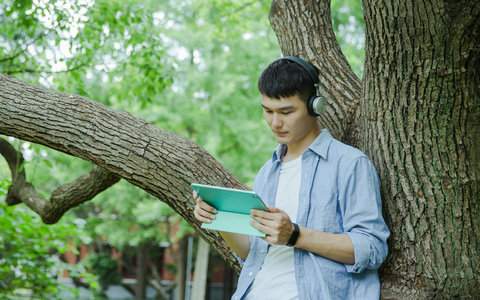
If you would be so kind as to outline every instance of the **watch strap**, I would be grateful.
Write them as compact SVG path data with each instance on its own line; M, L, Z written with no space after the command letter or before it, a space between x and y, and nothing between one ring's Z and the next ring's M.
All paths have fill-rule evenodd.
M300 232L299 227L296 223L291 223L294 225L294 229L287 243L287 246L292 247L296 244L298 237Z

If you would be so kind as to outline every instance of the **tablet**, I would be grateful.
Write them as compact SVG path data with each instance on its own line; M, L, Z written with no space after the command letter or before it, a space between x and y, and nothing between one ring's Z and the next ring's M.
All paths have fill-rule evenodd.
M202 223L202 228L206 229L224 231L264 237L267 235L251 226L249 222L253 220L250 216L250 210L253 209L268 211L268 208L256 193L252 191L243 190L193 183L190 185L204 201L216 208L218 212L215 219L210 223Z

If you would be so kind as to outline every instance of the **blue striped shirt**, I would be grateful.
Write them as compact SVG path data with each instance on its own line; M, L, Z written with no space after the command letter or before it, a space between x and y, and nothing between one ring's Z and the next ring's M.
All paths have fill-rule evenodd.
M388 250L386 241L390 233L382 217L380 190L380 184L376 170L370 160L359 150L343 144L333 138L325 128L316 139L302 155L302 171L297 222L300 226L331 233L346 233L351 239L354 247L355 265L339 263L299 248L294 249L295 275L300 299L380 299L380 283L377 270L386 258ZM254 191L269 205L274 206L281 162L286 149L286 145L279 145L273 154L272 159L266 162L257 175L254 185ZM242 299L261 267L268 250L268 243L257 237L250 236L250 250L239 278L237 289L231 299Z

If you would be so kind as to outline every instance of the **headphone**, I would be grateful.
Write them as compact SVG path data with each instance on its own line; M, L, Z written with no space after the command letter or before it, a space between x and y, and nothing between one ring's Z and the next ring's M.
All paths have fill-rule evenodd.
M319 86L319 76L317 72L311 64L295 56L287 56L279 59L280 60L287 60L296 63L305 69L314 83L316 93L310 96L307 102L307 107L309 114L316 117L322 115L326 110L326 104L327 106L326 97L320 95Z

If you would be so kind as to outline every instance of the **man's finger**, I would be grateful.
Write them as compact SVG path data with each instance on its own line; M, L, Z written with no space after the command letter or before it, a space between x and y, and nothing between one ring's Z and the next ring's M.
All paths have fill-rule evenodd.
M211 223L212 220L210 218L202 216L198 211L194 211L195 218L200 221L204 223Z
M211 223L212 220L216 218L216 216L208 212L197 207L196 207L194 211L194 214L197 219L203 222L207 223Z
M268 210L269 208L270 213L280 213L284 212L284 211L276 207L272 206L267 206Z
M197 212L200 216L211 219L215 219L216 217L215 215L209 212L202 209L198 209Z
M255 223L259 223L269 228L277 228L278 226L278 221L275 219L268 219L260 217L253 217L254 220L258 222Z
M250 224L255 228L268 235L271 235L273 233L271 229L268 227L258 222L252 220L251 222L250 220Z
M199 196L198 200L197 205L202 209L209 212L214 214L217 213L217 210L213 207L204 201Z
M264 219L274 220L275 219L275 215L271 214L273 213L263 211L261 210L252 209L250 212L251 212L251 217L254 218L258 217Z

